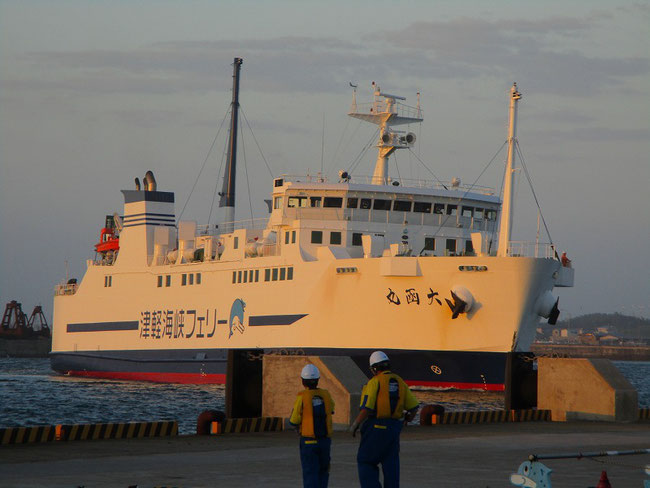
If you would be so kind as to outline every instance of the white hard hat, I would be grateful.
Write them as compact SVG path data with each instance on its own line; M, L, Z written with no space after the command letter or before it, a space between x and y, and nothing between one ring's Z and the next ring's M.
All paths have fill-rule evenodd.
M301 378L307 380L318 379L320 378L320 374L318 368L312 364L306 364L308 365L304 366L301 372Z
M377 364L385 361L389 361L388 357L384 352L380 351L376 351L371 354L371 355L369 359L369 363L371 367Z

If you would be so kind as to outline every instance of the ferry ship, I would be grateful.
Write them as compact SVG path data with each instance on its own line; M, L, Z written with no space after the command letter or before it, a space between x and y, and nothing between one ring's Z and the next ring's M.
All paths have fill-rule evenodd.
M250 350L265 354L348 355L366 372L367 358L372 350L383 349L408 384L447 388L503 389L506 353L528 350L541 319L554 323L559 313L554 287L573 286L574 269L559 257L553 246L511 242L517 105L522 96L514 84L510 92L508 146L503 199L487 188L461 185L458 179L449 184L391 179L388 168L391 153L413 147L415 135L394 128L423 121L420 107L406 106L404 98L384 92L373 82L374 102L357 105L355 88L350 116L378 126L378 156L373 176L365 179L341 170L337 181L329 181L321 175L301 177L282 176L273 179L267 219L234 221L240 58L235 58L228 159L220 205L226 209L224 222L210 228L176 218L174 192L160 190L151 171L133 189L123 190L123 215L108 216L93 260L89 260L83 280L63 283L55 288L51 367L57 372L84 377L187 383L224 383L228 350Z

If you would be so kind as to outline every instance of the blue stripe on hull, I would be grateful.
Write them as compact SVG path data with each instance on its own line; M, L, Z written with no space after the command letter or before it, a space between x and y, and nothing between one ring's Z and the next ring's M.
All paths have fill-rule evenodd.
M86 323L71 323L67 324L66 332L70 333L75 332L88 332L111 331L138 330L139 326L139 321L122 321L120 322L108 322Z
M86 371L139 373L226 374L227 349L209 349L207 350L163 350L56 352L51 353L51 366L53 370L63 373L71 371ZM392 369L406 380L415 384L442 386L447 385L459 388L475 388L496 389L492 385L500 385L504 384L506 353L482 353L476 352L385 350L390 357ZM279 350L267 350L266 354L280 354L350 356L363 372L370 376L368 361L372 349L283 349Z

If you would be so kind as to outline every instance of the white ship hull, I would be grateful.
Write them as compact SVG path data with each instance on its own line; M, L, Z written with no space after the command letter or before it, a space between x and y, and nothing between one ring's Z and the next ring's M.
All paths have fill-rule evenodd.
M529 349L541 316L554 323L559 313L553 287L573 285L573 269L558 257L554 247L543 247L543 257L527 257L510 242L516 103L522 95L512 86L508 165L498 247L496 242L497 218L502 203L489 188L422 182L410 187L387 177L388 156L398 149L411 148L416 134L399 135L390 126L422 121L420 109L401 105L403 98L382 93L376 85L375 102L366 114L354 103L350 115L380 125L379 155L371 183L356 183L343 170L337 183L328 183L324 177L274 178L268 217L263 227L226 222L218 229L197 229L196 222L175 220L174 193L159 191L152 173L145 175L145 189L124 190L124 217L109 217L83 280L58 286L54 306L52 368L63 373L100 377L193 382L224 382L226 351L236 349L267 353L348 355L363 366L370 350L390 351L394 366L409 382L433 386L503 388L505 354ZM228 215L234 215L234 155L236 151L237 75L241 60L236 57L229 162L221 196Z

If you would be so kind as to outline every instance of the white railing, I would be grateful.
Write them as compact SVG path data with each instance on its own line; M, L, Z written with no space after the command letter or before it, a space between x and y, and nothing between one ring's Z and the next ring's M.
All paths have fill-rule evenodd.
M349 114L372 114L389 113L389 106L393 107L392 108L391 112L399 117L421 119L423 118L421 109L398 102L393 101L389 104L384 100L378 100L373 102L357 103L352 107L354 111Z
M74 283L70 284L60 284L56 285L54 291L56 296L69 295L73 295L77 292L78 284Z
M222 222L218 224L206 225L197 225L196 231L198 236L207 236L205 235L215 236L227 232L232 232L233 230L246 229L265 229L268 221L268 217L264 217L265 218L250 219L227 222Z
M557 258L557 254L554 245L547 243L538 243L534 241L510 241L508 248L508 256L519 257L532 257L553 258Z
M409 188L450 190L455 190L461 192L469 192L492 196L495 195L495 190L491 187L476 185L464 185L460 184L455 186L450 182L421 179L389 179L387 184L392 186L393 182L398 182L400 187ZM282 175L281 177L286 181L300 183L330 183L329 178L320 174L312 175L308 174L306 175ZM349 182L359 184L374 184L372 175L356 175L350 177Z

